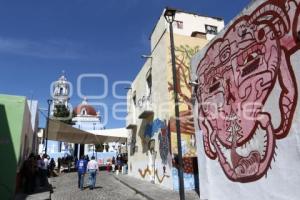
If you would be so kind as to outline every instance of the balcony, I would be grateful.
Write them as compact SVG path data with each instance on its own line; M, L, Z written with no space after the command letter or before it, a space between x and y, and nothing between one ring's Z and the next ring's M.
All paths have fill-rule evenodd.
M136 118L136 116L134 112L129 112L126 118L126 129L135 129L133 128L137 127Z
M149 96L144 96L138 100L137 104L138 108L139 111L138 116L140 119L144 119L154 115L154 113L153 108L151 95L147 95Z

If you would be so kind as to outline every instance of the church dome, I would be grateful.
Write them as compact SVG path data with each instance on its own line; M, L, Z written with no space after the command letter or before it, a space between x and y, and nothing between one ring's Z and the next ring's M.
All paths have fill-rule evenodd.
M81 116L98 116L97 112L96 111L92 106L87 104L86 98L82 103L75 107L73 111L76 116L80 115Z

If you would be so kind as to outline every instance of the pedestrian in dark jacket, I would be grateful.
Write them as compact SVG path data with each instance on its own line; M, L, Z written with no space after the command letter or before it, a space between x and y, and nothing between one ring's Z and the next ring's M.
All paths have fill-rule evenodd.
M84 180L84 176L86 172L87 165L87 161L83 158L83 155L77 163L76 162L76 167L78 174L78 189L79 187L82 191L83 190Z
M54 169L56 165L54 159L55 158L51 158L49 166L50 174L50 176L54 176Z
M24 164L23 162L23 166L21 171L24 179L24 189L25 193L29 194L34 192L35 186L36 169L36 165L34 157L34 154L31 154L27 160L25 160Z

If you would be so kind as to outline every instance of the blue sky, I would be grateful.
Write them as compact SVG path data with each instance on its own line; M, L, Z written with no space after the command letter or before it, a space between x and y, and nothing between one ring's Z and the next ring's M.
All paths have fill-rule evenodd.
M112 94L112 84L116 81L132 81L144 62L140 55L149 53L150 45L149 36L164 7L168 6L209 16L223 17L226 23L235 16L248 4L251 0L180 0L100 0L29 0L23 1L9 0L5 1L0 0L0 93L32 97L39 101L40 107L46 108L46 101L50 96L49 90L51 82L57 79L64 69L68 78L76 90L77 78L80 74L90 73L105 74L108 78L109 89L107 97L96 102L107 104L109 108L116 102L121 101L114 98ZM103 81L94 78L83 81L82 93L86 95L100 95L103 91ZM107 128L124 127L124 121L113 120L110 110L109 111ZM82 101L75 90L70 102L74 106ZM125 85L117 87L118 95L126 95ZM44 128L44 120L42 116L40 126ZM99 110L103 112L102 108L98 107Z

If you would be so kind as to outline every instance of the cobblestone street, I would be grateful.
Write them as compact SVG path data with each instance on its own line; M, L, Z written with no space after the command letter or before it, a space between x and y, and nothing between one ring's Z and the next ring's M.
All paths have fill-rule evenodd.
M61 174L59 177L51 178L51 183L53 187L53 192L50 199L57 200L86 200L84 199L93 200L136 200L145 200L145 198L140 195L135 193L135 192L115 179L112 174L105 172L101 172L97 174L97 181L95 190L90 190L86 187L88 182L88 175L85 176L85 188L82 192L77 186L77 173L73 173Z

